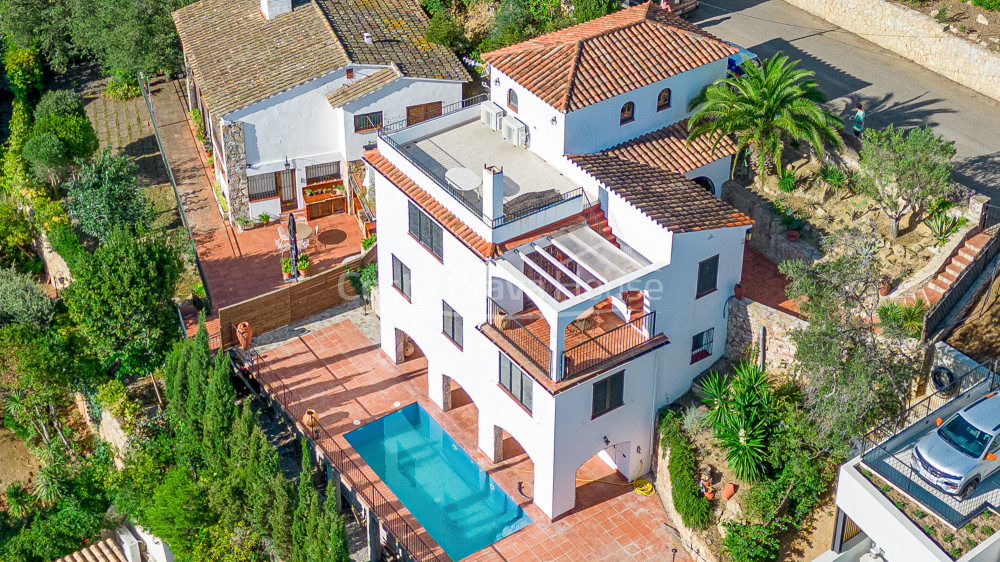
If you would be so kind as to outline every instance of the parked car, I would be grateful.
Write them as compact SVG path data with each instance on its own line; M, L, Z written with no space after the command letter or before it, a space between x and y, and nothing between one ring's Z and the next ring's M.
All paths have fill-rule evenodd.
M761 63L757 55L748 50L733 44L733 46L738 48L739 52L729 57L728 62L728 71L730 76L740 76L744 73L741 67L745 62L760 67Z
M910 465L921 477L942 490L961 499L969 497L981 482L987 478L1000 467L997 455L1000 448L1000 396L992 392L945 420L936 418L937 428L918 442L911 454Z

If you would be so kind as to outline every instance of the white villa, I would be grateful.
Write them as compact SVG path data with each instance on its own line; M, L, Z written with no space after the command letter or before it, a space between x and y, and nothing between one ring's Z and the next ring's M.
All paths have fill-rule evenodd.
M374 182L379 214L378 270L383 351L400 362L414 343L428 359L429 397L446 411L458 386L466 392L478 409L478 448L499 463L504 435L513 436L533 461L533 501L552 518L574 509L577 468L596 454L631 480L650 470L656 412L688 390L694 378L722 355L726 336L725 306L741 276L744 244L753 221L718 198L722 183L728 179L735 147L725 142L712 154L703 140L686 147L688 104L705 86L726 75L728 58L738 50L651 2L487 54L490 92L420 124L385 122L375 149L364 152L368 181Z
M383 124L403 119L413 124L440 114L463 97L463 84L470 79L457 57L447 48L426 42L422 34L429 20L415 1L389 0L362 3L349 0L201 0L172 13L184 51L190 107L201 110L216 162L216 178L231 210L230 219L251 218L266 212L273 216L305 206L304 189L342 185L348 164L359 160L364 146L374 143L377 129Z

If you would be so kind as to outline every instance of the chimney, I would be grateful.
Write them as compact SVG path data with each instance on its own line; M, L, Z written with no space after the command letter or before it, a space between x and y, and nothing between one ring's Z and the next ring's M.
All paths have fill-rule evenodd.
M503 217L503 176L502 167L488 166L484 165L483 176L483 213L487 218L495 220Z
M261 11L266 20L271 20L292 10L292 0L260 0Z
M363 35L363 39L366 45L373 45L374 43L373 37L371 33L365 32Z

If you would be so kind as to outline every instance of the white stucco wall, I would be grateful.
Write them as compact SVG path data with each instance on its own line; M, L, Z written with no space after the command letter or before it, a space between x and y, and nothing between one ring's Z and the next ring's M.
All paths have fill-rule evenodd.
M569 113L565 117L565 142L564 149L566 154L579 154L596 152L688 118L692 112L688 110L688 104L706 86L726 75L727 63L724 59L691 70L652 84ZM627 101L635 102L635 120L620 126L620 110ZM660 111L656 110L657 97L663 88L670 88L672 93L671 107Z
M712 181L714 185L714 193L717 198L721 198L723 183L729 179L732 163L732 157L730 156L715 161L709 164L683 174L686 177L692 180L699 177L706 177Z
M343 151L347 160L355 160L360 158L365 145L375 142L376 133L372 131L365 133L354 133L354 115L379 111L383 111L383 123L387 125L406 118L406 107L441 101L444 106L462 101L462 83L453 81L416 79L410 78L401 78L375 92L342 106L339 112L345 137Z
M551 163L557 161L564 153L564 130L566 114L556 109L495 68L491 68L490 99L506 111L506 115L514 117L529 127L529 149ZM517 92L518 107L516 111L510 109L507 104L508 89ZM554 116L556 124L551 121ZM498 78L499 84L495 83Z

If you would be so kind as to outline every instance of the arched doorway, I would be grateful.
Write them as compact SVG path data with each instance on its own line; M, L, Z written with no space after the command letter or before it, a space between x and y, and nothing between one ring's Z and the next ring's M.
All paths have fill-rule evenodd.
M701 176L693 180L695 183L705 189L714 196L717 195L715 187L713 182L707 177Z
M599 504L626 493L632 493L632 487L626 476L630 460L629 453L633 448L630 441L616 444L612 444L598 452L578 467L576 473L576 487L574 511L582 510Z

